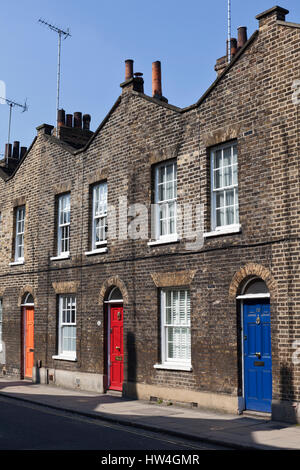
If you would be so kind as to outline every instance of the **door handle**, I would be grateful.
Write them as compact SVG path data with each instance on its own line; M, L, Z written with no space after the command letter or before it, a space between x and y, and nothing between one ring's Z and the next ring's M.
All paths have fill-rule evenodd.
M120 350L120 347L118 346L115 347L117 348L115 349Z
M34 352L34 350L35 349L31 348L30 347L29 352Z
M260 360L261 358L261 353L260 352L256 352L255 354Z

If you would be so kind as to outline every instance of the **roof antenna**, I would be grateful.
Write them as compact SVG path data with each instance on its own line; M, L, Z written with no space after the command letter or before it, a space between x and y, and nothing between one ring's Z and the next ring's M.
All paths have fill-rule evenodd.
M231 0L228 0L228 38L227 55L227 59L228 65L231 61Z
M16 106L20 107L22 110L22 112L24 112L28 110L27 99L25 100L24 105L18 103L11 100L7 99L3 97L0 97L0 100L6 103L10 107L9 116L8 135L8 139L7 143L10 143L11 126L12 114L12 108Z
M56 110L56 123L58 123L58 112L59 108L60 88L60 73L61 51L61 38L65 39L70 36L71 38L71 34L69 32L69 28L65 31L39 18L39 22L49 27L49 29L57 33L58 35L58 55L57 76L57 89Z

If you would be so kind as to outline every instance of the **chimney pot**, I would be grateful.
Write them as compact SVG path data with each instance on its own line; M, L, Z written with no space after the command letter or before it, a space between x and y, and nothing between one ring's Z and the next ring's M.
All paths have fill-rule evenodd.
M21 147L20 152L20 160L22 159L27 151L27 147Z
M237 47L238 49L242 48L247 41L247 27L239 27L238 30L238 34Z
M231 57L232 59L237 52L237 42L236 38L231 38L230 41L230 47ZM228 38L227 41L227 52L226 57L228 57Z
M12 149L12 145L10 143L6 143L5 146L5 157L6 159L11 158Z
M74 128L78 128L82 129L82 113L80 112L75 112L74 115Z
M161 74L161 62L157 61L152 63L152 96L157 98L161 98L162 97L162 93Z
M90 128L91 116L88 114L84 114L83 117L83 129L86 130L90 130Z
M12 158L17 159L19 159L20 147L20 142L18 141L14 141L13 145Z
M133 65L134 61L132 59L128 59L126 60L125 61L125 81L129 80L129 79L133 78Z
M57 119L57 123L58 127L66 125L65 124L65 110L63 109L59 109L58 112Z
M71 114L67 114L66 117L66 126L69 127L73 127L73 115Z

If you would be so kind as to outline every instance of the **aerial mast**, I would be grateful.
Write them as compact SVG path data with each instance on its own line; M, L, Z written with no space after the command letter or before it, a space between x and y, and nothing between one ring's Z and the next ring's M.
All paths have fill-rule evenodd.
M57 121L57 117L60 104L60 86L61 70L60 72L61 66L61 42L62 36L64 40L65 39L72 36L71 35L68 27L67 31L62 29L41 19L38 19L40 23L45 25L51 30L57 33L58 37L58 52L57 73L57 87L56 108L56 123Z
M231 0L228 0L228 39L227 56L227 62L230 63L231 59Z
M0 100L4 102L10 107L9 114L8 134L8 139L7 143L10 143L11 128L12 112L13 107L15 107L16 106L21 108L22 110L22 112L24 112L28 110L27 99L25 100L24 104L21 104L14 101L8 99L4 97L0 97Z

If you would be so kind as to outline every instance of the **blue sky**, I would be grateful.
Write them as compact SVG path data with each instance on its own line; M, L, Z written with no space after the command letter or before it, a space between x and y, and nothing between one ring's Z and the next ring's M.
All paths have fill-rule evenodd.
M29 108L24 114L16 107L13 111L11 140L20 140L21 145L29 146L36 134L36 127L42 123L55 124L56 112L57 44L57 35L38 23L40 17L63 28L70 28L72 37L62 42L61 106L69 113L79 111L92 115L91 129L95 130L110 109L121 92L119 85L124 79L124 60L130 58L135 60L134 72L144 72L145 93L151 95L151 69L153 61L160 60L162 64L162 79L163 93L172 104L182 107L192 104L199 98L215 79L214 65L217 59L225 54L227 31L227 0L149 0L104 0L13 0L2 3L0 21L0 49L1 65L0 80L5 81L7 98L23 103L27 97ZM248 26L248 38L258 27L257 14L275 5L275 0L253 0L249 2L232 0L232 36L236 38L236 31L239 26ZM0 104L0 154L4 152L4 147L7 140L9 107ZM295 0L281 0L279 5L290 10L287 21L300 22L300 2Z

